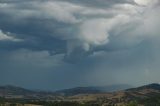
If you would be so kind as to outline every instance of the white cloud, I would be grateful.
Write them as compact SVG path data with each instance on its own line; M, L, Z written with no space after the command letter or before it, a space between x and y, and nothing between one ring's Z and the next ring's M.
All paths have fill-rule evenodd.
M20 39L17 39L8 35L10 33L6 34L1 30L0 31L0 40L5 40L16 41L20 41Z
M7 5L7 3L0 3L0 8L6 7Z
M109 29L107 25L108 24L108 20L104 19L93 19L91 20L85 21L80 27L80 31L79 35L80 39L81 39L86 42L89 42L87 43L97 45L106 44L108 41L108 35L109 37L107 30Z
M157 0L133 0L139 5L146 6L155 4L155 3L159 1Z
M134 0L137 4L142 5L147 5L152 1L150 0Z

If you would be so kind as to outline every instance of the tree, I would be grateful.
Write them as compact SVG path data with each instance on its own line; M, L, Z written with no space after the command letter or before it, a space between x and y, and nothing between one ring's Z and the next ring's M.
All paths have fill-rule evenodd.
M125 106L138 106L138 103L136 101L132 101L130 102Z

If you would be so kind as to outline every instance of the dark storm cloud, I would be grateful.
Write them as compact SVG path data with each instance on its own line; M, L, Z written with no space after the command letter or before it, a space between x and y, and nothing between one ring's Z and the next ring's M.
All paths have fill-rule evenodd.
M74 3L87 6L96 7L102 8L106 7L104 8L108 7L108 8L113 6L115 4L132 3L134 4L135 3L131 0L68 0L68 2ZM55 0L58 1L67 1L65 0Z
M1 6L0 15L1 16L0 23L0 27L3 32L9 32L19 39L24 39L24 42L14 42L14 47L16 48L22 47L18 45L21 45L25 48L35 49L38 48L49 50L52 48L56 50L57 48L53 45L59 46L58 48L63 50L60 51L65 52L66 50L66 42L73 45L71 41L78 39L79 44L75 44L80 47L85 48L82 46L89 46L88 41L94 44L95 43L101 43L101 39L104 39L104 41L107 41L107 35L105 38L105 35L101 37L94 39L83 37L81 38L79 34L81 28L78 28L87 20L91 20L86 17L98 14L99 14L100 11L103 19L104 15L111 14L113 13L108 13L102 9L98 9L98 7L90 8L84 7L86 6L82 4L92 4L96 6L97 4L98 3L111 6L114 4L117 4L125 2L128 3L125 1L110 1L110 0L98 2L97 0L91 2L93 3L89 3L86 1L77 2L76 4L72 4L72 1L63 1L63 2L51 0L45 1L39 1L33 0L35 1L10 0L6 1L6 0L5 1L1 1L1 3L0 8ZM89 22L89 24L95 23L93 19L93 22ZM96 21L102 21L102 24L104 20L95 20ZM89 11L85 13L84 10L85 10ZM65 10L61 7L64 6ZM47 46L49 45L53 46L51 47ZM84 23L84 27L86 26ZM69 50L67 51L71 51L73 50ZM91 19L94 18L93 16Z
M32 2L30 4L29 0L26 4L24 2L20 3L16 1L12 1L11 3L5 3L5 2L1 4L0 17L1 15L0 24L0 29L5 33L10 33L10 35L20 39L23 39L23 41L19 42L12 42L6 41L8 42L2 41L0 41L1 43L1 49L17 49L24 48L34 50L47 50L51 51L53 50L57 52L65 52L65 47L66 43L67 42L62 39L59 39L56 37L53 36L61 36L64 34L63 29L64 28L69 25L64 23L58 22L53 19L46 19L44 15L44 18L42 13L39 17L35 15L27 16L22 16L25 15L25 11L33 10L32 6L30 5ZM61 28L62 30L63 31L59 33L58 34L57 29ZM5 6L7 6L9 7L5 7ZM66 33L65 33L66 35L68 34Z
M54 89L81 85L90 85L96 82L95 84L123 83L122 82L128 83L133 81L126 76L140 72L134 84L144 75L143 81L147 79L151 69L157 74L158 64L159 60L158 56L159 50L159 29L160 25L159 16L160 9L158 0L0 0L0 65L2 70L0 72L1 78L0 82L4 84L8 83L27 86L36 84L39 80L44 83L44 87L40 84L32 87L47 88L48 84L54 83L56 86L55 88L53 84L48 86ZM27 77L31 77L29 82L27 81ZM117 74L117 71L123 74L121 75ZM156 80L159 78L153 78L152 81ZM148 62L151 59L153 63ZM18 80L24 78L26 80ZM37 81L33 81L35 77ZM156 52L155 54L150 51Z

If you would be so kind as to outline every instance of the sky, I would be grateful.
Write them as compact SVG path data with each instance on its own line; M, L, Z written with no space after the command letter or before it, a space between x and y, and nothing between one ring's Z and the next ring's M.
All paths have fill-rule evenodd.
M150 83L160 83L160 64L159 66L160 60L160 29L160 0L0 0L0 85L14 85L32 89L53 90L82 86L97 86L121 84L128 84L133 86L137 86Z

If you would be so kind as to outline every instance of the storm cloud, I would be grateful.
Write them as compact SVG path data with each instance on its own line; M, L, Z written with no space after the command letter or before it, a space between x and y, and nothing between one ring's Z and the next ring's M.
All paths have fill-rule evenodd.
M42 77L44 75L46 79L49 74L51 80L55 83L62 83L62 85L57 84L57 88L69 87L79 85L90 85L94 82L98 82L94 85L102 84L101 85L116 83L130 83L121 78L123 78L131 74L141 73L139 74L143 76L145 72L149 73L150 72L145 70L157 70L158 68L157 62L159 62L158 53L160 52L158 46L159 42L160 12L160 4L159 0L86 0L26 0L0 0L0 53L1 55L0 66L3 65L1 73L5 75L9 74L12 68L6 66L14 67L11 73L17 73L21 71L25 73L35 73ZM3 76L3 84L10 83L25 86L29 86L27 80L24 85L16 79L14 81L14 75L9 78L6 75L7 81ZM71 75L75 81L67 85L64 84L64 80L56 78L56 76L64 76L67 80ZM141 83L148 78L145 77L140 81L131 82L136 85ZM158 78L154 78L150 81L158 81ZM117 73L123 73L119 77ZM153 60L156 60L151 64L149 63ZM50 76L51 72L54 77ZM133 71L134 67L137 71ZM82 82L78 83L80 79ZM41 74L45 72L47 70L45 74ZM21 73L23 77L25 75ZM137 76L138 78L142 76ZM37 80L41 78L37 78Z

